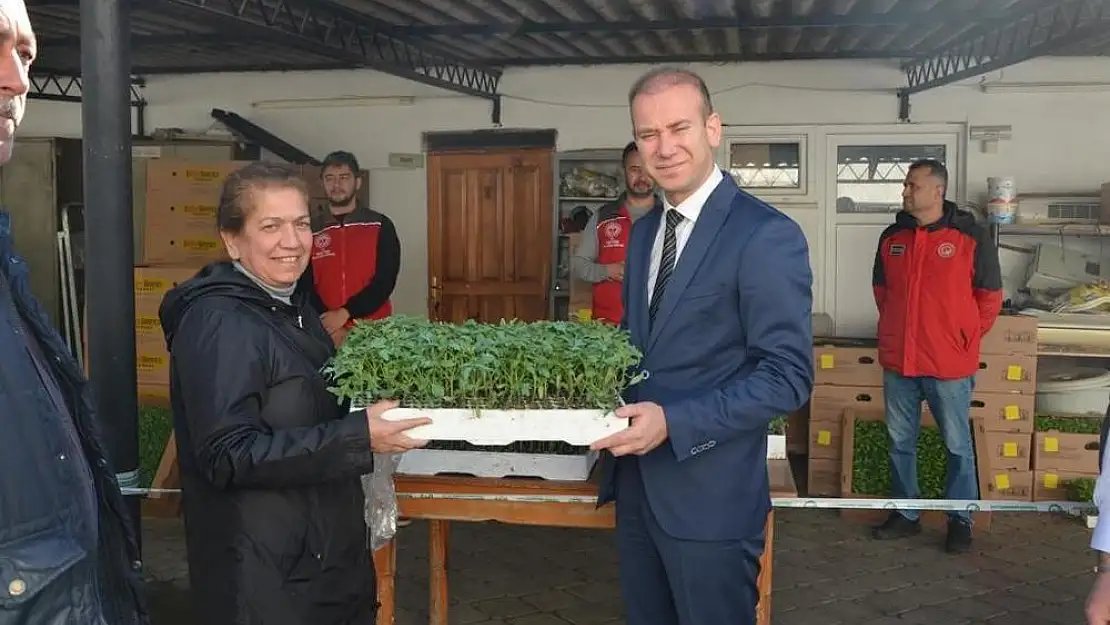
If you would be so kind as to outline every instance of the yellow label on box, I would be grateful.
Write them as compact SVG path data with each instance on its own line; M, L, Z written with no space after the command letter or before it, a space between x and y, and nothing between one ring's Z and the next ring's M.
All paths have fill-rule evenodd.
M1021 412L1019 406L1015 405L1009 405L1004 407L1004 419L1010 421L1015 420L1019 420L1021 417Z
M179 207L180 211L184 214L193 217L210 218L215 219L216 215L218 211L218 207L213 205L199 204L186 204Z
M136 331L141 333L144 332L153 332L158 331L161 329L159 316L150 315L136 315Z
M820 369L829 369L834 368L835 363L833 354L829 353L830 354L820 354Z
M1003 445L1003 456L1010 458L1018 456L1018 444L1014 442L1005 442Z
M172 282L165 279L154 277L144 277L135 280L135 291L138 293L148 294L163 293L172 288Z
M823 446L827 446L831 444L831 432L826 430L822 430L818 432L817 440L818 444Z
M1023 368L1019 365L1011 365L1007 367L1007 372L1006 376L1007 380L1012 381L1021 381L1023 378Z
M190 182L221 182L226 176L226 172L219 169L197 168L189 168L180 169L181 177Z
M1045 437L1044 440L1044 452L1058 452L1059 448L1058 439L1054 437Z
M1054 489L1058 487L1058 476L1053 473L1045 473L1043 479L1044 487L1050 489Z
M997 474L994 480L996 489L1001 490L1005 490L1010 488L1010 483L1008 477L1008 475L1003 473L1004 474Z
M147 354L139 354L137 357L137 371L150 373L166 367L169 359L164 356Z
M222 245L222 241L217 238L207 238L205 239L186 239L181 241L181 247L187 250L199 252L210 252L219 249Z

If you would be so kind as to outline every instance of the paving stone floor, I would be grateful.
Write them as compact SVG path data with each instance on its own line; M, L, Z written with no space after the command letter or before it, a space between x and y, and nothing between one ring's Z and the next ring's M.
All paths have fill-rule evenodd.
M772 625L868 625L927 624L1084 625L1083 604L1090 582L1089 532L1076 520L1041 514L996 514L989 534L976 540L974 553L952 557L941 551L942 533L928 530L910 541L891 543L871 541L866 527L839 518L834 511L782 510L776 513L773 610ZM617 580L617 560L611 532L463 523L453 525L450 561L452 611L450 625L595 625L623 623ZM179 521L146 519L144 529L146 563L152 578L151 599L155 625L201 625L188 615L189 603L182 531ZM427 591L426 524L416 522L401 531L398 556L397 625L419 625L427 622Z

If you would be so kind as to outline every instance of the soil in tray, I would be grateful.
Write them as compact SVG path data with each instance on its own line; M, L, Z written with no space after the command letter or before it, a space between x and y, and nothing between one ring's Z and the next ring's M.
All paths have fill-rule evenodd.
M577 456L584 455L589 452L589 448L584 446L574 446L564 442L552 441L519 441L509 445L501 446L485 446L475 445L462 441L432 441L423 449L436 450L484 452L501 453L512 453L558 455Z

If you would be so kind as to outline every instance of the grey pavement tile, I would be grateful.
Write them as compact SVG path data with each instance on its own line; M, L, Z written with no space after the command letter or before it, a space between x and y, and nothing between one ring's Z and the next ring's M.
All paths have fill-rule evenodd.
M544 613L538 613L522 617L510 619L508 622L512 625L568 625L568 621L560 618L552 614Z
M968 625L971 621L968 619L954 614L938 606L926 606L903 613L898 616L899 620L909 625Z
M536 608L515 597L503 597L503 598L484 600L473 603L472 606L477 610L487 615L492 618L514 618L536 613Z
M866 526L846 521L827 511L783 510L777 512L772 625L912 625L943 617L939 625L971 624L980 625L1082 625L1082 604L1090 586L1089 531L1074 522L1045 515L996 515L991 533L976 538L974 553L954 557L942 552L943 533L931 530L910 541L872 541ZM453 523L448 563L451 625L615 625L623 622L618 579L618 561L613 532L514 526L490 523ZM152 587L153 625L201 625L182 615L189 604L181 522L149 519L144 520L145 563ZM427 524L418 521L398 534L397 625L426 625L428 595Z

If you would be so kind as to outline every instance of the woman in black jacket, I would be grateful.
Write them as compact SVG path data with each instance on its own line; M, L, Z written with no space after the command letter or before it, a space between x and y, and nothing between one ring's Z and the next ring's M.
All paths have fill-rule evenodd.
M372 470L372 452L397 452L422 445L402 432L428 420L384 421L379 415L396 404L382 401L365 411L348 413L328 391L320 370L334 349L317 316L294 288L313 251L306 185L286 166L256 162L230 175L223 187L217 223L232 262L213 263L166 295L159 313L171 355L171 399L182 480L188 559L193 602L204 625L372 625L376 614L376 577L368 547L360 476Z

